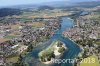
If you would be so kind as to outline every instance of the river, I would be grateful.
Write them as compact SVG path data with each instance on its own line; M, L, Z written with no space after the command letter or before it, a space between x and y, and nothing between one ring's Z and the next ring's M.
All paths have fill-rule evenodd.
M74 24L73 20L67 17L63 17L61 18L62 20L61 25L61 29L57 30L53 36L47 41L35 48L34 48L32 52L25 56L27 57L23 58L26 60L24 61L30 65L28 66L72 66L72 64L70 63L64 63L66 64L62 63L60 64L46 65L42 64L38 59L40 59L38 57L38 53L44 49L46 49L53 41L58 40L62 41L64 44L65 42L65 44L68 48L68 50L66 50L61 58L62 59L72 59L76 57L80 52L81 51L78 45L77 45L72 41L68 38L64 38L62 35L62 32L66 30L67 29L71 28L75 25Z

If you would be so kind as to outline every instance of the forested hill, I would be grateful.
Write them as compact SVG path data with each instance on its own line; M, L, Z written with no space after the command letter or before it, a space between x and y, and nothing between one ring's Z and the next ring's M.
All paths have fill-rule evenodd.
M37 8L39 9L37 10L46 10L44 9L53 10L54 8L55 7L47 6L41 6Z
M0 17L10 16L14 15L18 15L22 14L21 10L17 9L9 8L1 8L0 11Z

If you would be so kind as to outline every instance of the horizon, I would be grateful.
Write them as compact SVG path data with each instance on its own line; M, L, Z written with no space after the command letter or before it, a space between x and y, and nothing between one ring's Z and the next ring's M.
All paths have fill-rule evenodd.
M40 0L42 1L38 0L34 0L36 1L30 0L25 1L27 0L11 0L5 1L7 0L1 0L0 3L0 7L12 6L21 5L34 4L39 4L49 2L61 1L72 2L82 2L95 1L100 1L98 0L79 0L81 1L73 0L74 1L68 0Z

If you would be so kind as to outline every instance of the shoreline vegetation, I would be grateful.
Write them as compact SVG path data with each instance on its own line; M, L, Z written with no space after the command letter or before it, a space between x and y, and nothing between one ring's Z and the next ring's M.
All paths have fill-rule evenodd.
M47 64L52 64L53 59L58 58L62 57L61 56L64 52L64 51L68 49L63 42L62 42L58 40L54 41L47 49L45 49L39 53L39 59L42 63Z

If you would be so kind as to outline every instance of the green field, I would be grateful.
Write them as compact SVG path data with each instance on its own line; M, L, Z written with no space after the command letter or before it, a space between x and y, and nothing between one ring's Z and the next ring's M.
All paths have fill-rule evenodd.
M16 36L9 36L9 35L4 38L8 39L12 39L18 37Z
M99 41L94 44L100 45L100 42Z

